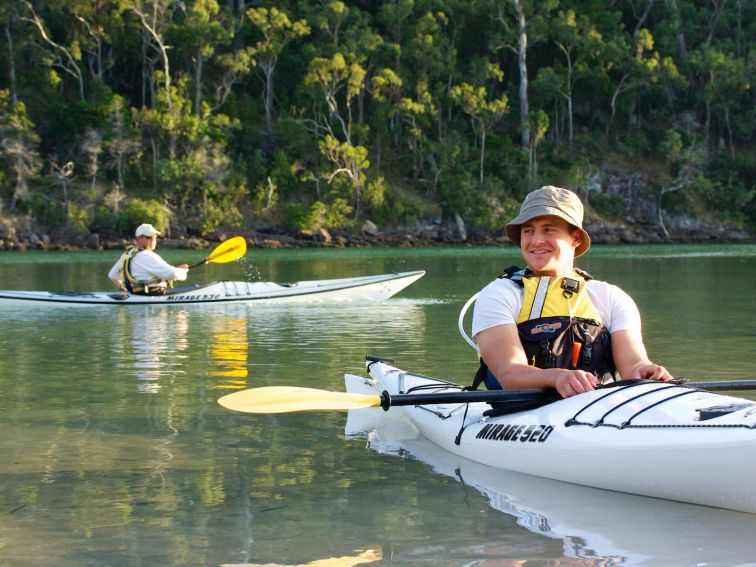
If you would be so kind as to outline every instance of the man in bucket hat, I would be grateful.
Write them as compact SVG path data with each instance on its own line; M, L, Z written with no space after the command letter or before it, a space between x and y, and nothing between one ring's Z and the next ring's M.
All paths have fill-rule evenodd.
M157 245L157 237L161 234L153 225L145 223L138 226L135 232L135 246L130 246L109 271L108 277L120 288L131 293L144 294L163 294L174 280L182 281L187 279L189 264L182 264L176 267L170 265L158 255L154 251Z
M523 269L512 267L481 291L476 301L473 319L473 335L480 349L481 368L475 382L484 381L489 388L525 389L534 388L555 388L561 396L566 397L592 390L604 379L610 377L668 380L672 378L667 370L649 360L642 340L640 315L634 301L617 286L595 280L574 266L574 261L590 248L590 237L583 227L583 206L577 195L569 190L551 186L545 186L527 195L517 216L506 225L507 236L520 249L527 266Z

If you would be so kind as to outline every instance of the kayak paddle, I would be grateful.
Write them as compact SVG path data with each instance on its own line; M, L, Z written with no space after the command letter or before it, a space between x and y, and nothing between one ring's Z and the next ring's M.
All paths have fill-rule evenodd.
M554 390L519 390L469 391L414 394L402 394L391 396L386 391L379 395L346 393L299 387L274 386L249 389L222 396L218 401L224 408L247 413L280 413L300 411L345 410L373 407L381 407L387 410L391 406L451 403L463 403L479 401L529 401L538 400L554 393Z
M245 237L239 236L235 236L221 243L203 260L197 263L190 265L188 269L191 269L207 263L227 263L235 260L243 256L246 252L247 245Z
M555 390L551 389L463 391L453 392L390 395L385 391L380 395L337 392L301 387L274 386L249 389L226 395L218 400L219 404L228 409L239 412L264 414L303 411L320 411L347 410L374 407L381 407L386 410L395 406L454 403L493 402L528 402L544 400L555 395ZM756 380L692 382L682 384L677 384L705 390L745 390L756 389Z

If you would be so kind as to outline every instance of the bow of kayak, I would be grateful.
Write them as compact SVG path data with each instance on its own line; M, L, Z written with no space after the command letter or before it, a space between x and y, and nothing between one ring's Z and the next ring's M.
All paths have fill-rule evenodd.
M482 402L466 404L424 404L391 409L403 413L420 435L450 453L491 467L603 489L756 513L756 494L752 480L756 472L756 402L679 385L643 381L582 394L541 407L496 417L483 415L491 406ZM347 390L351 392L370 390L390 394L459 391L460 386L445 381L404 371L384 362L368 363L369 378L348 378Z

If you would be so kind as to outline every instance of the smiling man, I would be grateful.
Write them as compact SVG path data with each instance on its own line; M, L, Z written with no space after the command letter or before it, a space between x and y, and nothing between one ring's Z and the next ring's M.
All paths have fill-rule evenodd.
M642 340L640 315L634 301L617 286L596 280L574 266L575 260L590 248L590 235L582 228L583 206L577 195L569 190L551 186L545 186L527 195L521 207L519 215L506 225L507 235L520 249L527 268L512 267L481 291L476 302L473 319L473 335L480 349L482 367L479 375L489 388L524 389L553 387L565 398L591 390L604 380L611 377L668 380L672 378L667 370L649 360Z

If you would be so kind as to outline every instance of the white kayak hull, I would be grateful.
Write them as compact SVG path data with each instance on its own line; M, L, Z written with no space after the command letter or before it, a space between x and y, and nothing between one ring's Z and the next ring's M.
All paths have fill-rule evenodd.
M190 285L177 287L164 295L140 295L121 292L61 292L0 290L0 305L33 304L38 305L153 305L268 302L279 303L342 301L382 301L394 295L423 276L425 271L414 271L388 274L326 280L302 281L290 284L279 284L271 282L218 281L205 285Z
M756 403L746 399L653 382L598 390L535 409L498 417L487 417L482 414L491 407L485 403L471 403L465 416L465 404L409 406L389 410L402 412L422 436L451 453L496 468L598 488L748 512L756 512ZM422 385L420 392L460 391L457 387L436 379L403 371L383 362L373 362L369 364L370 379L362 379L363 386L392 394L406 393ZM741 407L723 415L702 420L700 410L721 406ZM354 376L347 381L347 390L354 391L357 387ZM464 425L459 444L454 443Z

